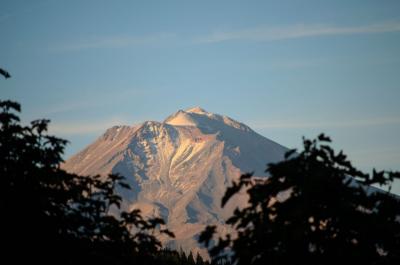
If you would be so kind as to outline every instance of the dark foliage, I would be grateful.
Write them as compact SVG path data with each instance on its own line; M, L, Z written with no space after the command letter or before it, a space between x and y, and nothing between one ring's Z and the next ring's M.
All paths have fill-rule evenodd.
M197 265L210 265L209 261L205 261L200 257L202 256L197 256L197 257L196 261L193 261L194 263L189 262L191 256L192 257L193 257L193 253L191 252L187 255L182 251L179 252L174 250L162 249L164 250L159 251L155 257L155 263L153 264L172 265L188 265L192 264Z
M267 170L268 178L256 178L248 174L244 175L228 189L222 201L222 206L240 190L246 189L249 196L249 205L242 209L237 209L227 221L236 231L238 235L224 236L213 242L216 227L208 227L200 236L200 241L207 246L214 261L230 256L233 263L242 264L339 264L344 262L350 264L400 264L400 199L390 193L370 187L371 184L390 186L393 180L400 177L400 172L378 171L373 170L372 174L365 174L353 167L342 152L335 153L327 143L331 139L321 134L316 140L304 140L304 150L299 153L289 151L285 160L275 164L270 164Z
M116 187L129 188L123 177L116 175L87 177L68 173L60 168L61 157L66 141L46 134L48 120L33 121L29 126L22 126L17 114L20 110L20 104L10 101L0 101L0 207L1 215L0 234L2 259L10 260L13 265L23 261L60 264L78 264L85 261L116 264L139 263L158 264L156 255L162 246L154 232L174 236L164 226L164 220L157 218L145 220L138 209L128 212L119 211L121 197L115 193ZM112 206L115 210L116 214L109 213Z
M11 75L5 70L1 68L0 69L0 74L4 76L5 79L6 77L6 79L11 77Z

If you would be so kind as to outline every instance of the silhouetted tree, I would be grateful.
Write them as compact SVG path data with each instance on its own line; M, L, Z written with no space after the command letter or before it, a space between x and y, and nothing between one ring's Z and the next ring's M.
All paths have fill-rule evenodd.
M187 264L188 262L187 256L186 255L182 248L180 248L179 251L180 262L182 262L179 264Z
M130 188L121 176L112 174L105 177L97 176L82 176L68 173L61 169L62 154L67 141L47 134L46 133L49 120L35 120L28 126L21 125L17 114L22 110L17 102L0 100L0 210L2 214L0 221L0 261L13 264L23 263L46 264L124 264L169 265L208 264L198 255L195 262L192 253L188 256L182 251L163 249L155 234L164 234L170 237L174 237L173 233L164 227L164 221L159 218L143 219L138 209L127 212L119 210L122 198L115 192L117 188ZM0 74L7 78L11 77L8 72L0 68ZM109 213L114 208L114 214Z
M153 232L157 231L173 237L171 232L163 227L164 222L161 218L143 219L138 209L128 212L120 211L120 214L110 214L110 208L120 209L121 198L115 191L117 187L129 188L123 177L116 175L87 177L68 173L60 169L61 157L66 141L46 134L48 120L37 120L26 126L21 125L17 114L20 110L20 104L10 101L0 101L0 202L1 222L0 226L1 258L15 264L24 260L33 262L60 264L76 264L87 261L92 263L97 261L103 263L108 261L114 264L126 264L130 262L151 264L156 260L155 256L162 245Z
M331 139L321 134L316 140L303 140L304 150L297 154L294 149L287 153L284 161L268 165L268 178L256 178L249 174L242 175L240 179L228 188L222 200L223 207L232 196L245 188L249 197L249 205L241 209L236 209L231 217L225 222L236 229L237 234L221 236L211 247L216 228L212 226L207 227L200 236L200 241L207 246L214 261L228 257L238 264L339 264L344 262L350 264L400 264L400 199L386 191L379 191L369 185L390 185L394 179L400 177L400 172L374 171L370 175L355 169L342 152L335 153L327 143Z
M202 257L200 256L202 255L197 254L196 259L196 263L195 261L196 265L205 265L206 264Z
M11 77L11 75L5 70L1 68L0 69L0 74L4 76L6 79Z
M194 257L192 251L190 251L188 257L187 256L188 264L189 265L194 265L195 263Z

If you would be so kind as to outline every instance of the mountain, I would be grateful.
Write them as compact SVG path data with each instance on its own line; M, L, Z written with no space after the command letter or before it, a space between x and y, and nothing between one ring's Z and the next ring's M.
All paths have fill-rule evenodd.
M118 173L125 176L133 189L129 191L121 191L124 200L123 205L124 209L140 208L145 216L157 215L164 218L168 226L176 235L176 240L165 242L169 247L181 247L186 250L190 249L205 254L198 246L196 238L199 232L208 224L217 225L221 232L225 230L224 221L236 207L246 205L246 195L236 196L221 210L221 199L228 185L243 173L252 172L258 176L264 176L267 163L276 162L283 159L286 148L258 134L247 126L226 116L210 113L201 108L195 107L184 111L180 110L167 118L162 122L148 121L136 126L115 126L109 129L93 143L66 161L63 166L67 171L83 175Z

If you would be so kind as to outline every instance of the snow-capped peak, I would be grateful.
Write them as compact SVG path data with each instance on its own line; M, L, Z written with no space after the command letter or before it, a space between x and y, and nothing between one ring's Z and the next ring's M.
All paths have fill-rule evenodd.
M185 112L189 113L204 114L208 114L208 112L202 108L198 106L195 107L191 108L190 108L185 111Z
M221 130L225 126L249 132L252 131L249 127L226 116L221 115L212 113L209 112L200 107L195 107L184 110L180 110L173 114L168 117L163 123L169 124L175 126L195 126L201 128L206 128L210 132L215 132Z
M192 115L186 111L180 110L174 114L170 115L164 122L164 123L172 125L181 126L197 126L198 124L195 119L193 119Z

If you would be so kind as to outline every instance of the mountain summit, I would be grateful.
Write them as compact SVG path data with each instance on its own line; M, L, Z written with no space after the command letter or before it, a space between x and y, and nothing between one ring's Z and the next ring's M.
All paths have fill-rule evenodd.
M266 164L282 160L287 149L280 145L258 134L244 124L225 116L208 112L200 107L195 107L187 110L180 110L166 118L163 122L147 121L135 126L115 126L109 129L93 143L77 154L68 159L63 166L67 171L83 175L118 173L126 177L129 184L134 188L130 191L121 191L124 200L123 205L126 209L140 208L145 216L157 215L165 220L170 230L174 231L176 239L166 243L173 247L181 247L202 252L198 247L196 239L198 234L206 225L213 224L224 230L224 221L232 212L235 207L246 204L246 198L238 196L221 210L221 199L228 185L243 173L252 172L259 176L264 175Z

